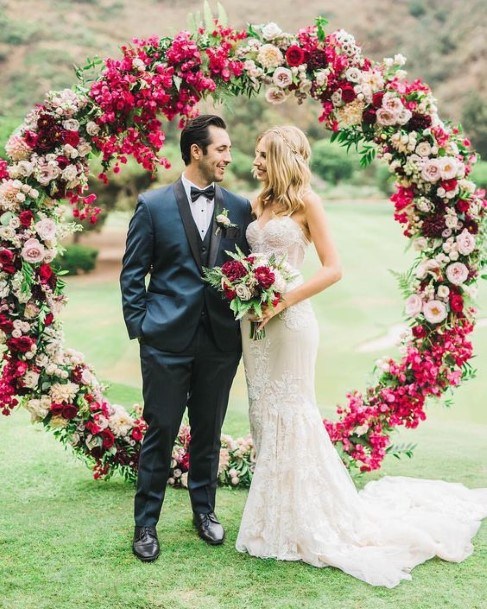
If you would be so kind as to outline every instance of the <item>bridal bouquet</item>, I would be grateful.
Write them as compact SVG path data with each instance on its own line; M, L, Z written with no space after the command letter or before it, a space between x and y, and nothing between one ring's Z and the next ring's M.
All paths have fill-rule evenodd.
M230 307L238 321L246 314L250 314L258 319L262 316L263 307L274 307L280 302L288 282L294 275L290 266L283 257L279 258L273 254L269 256L259 253L253 253L245 256L237 246L237 253L225 252L233 259L226 262L220 267L204 268L204 279L211 285L222 293L224 298L230 302ZM250 338L257 340L265 337L265 329L257 330L261 322L251 320Z

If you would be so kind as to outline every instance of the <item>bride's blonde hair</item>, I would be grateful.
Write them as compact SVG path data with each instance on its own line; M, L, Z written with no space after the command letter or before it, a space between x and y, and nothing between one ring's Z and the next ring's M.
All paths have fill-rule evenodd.
M259 194L257 198L255 211L258 217L262 214L266 205L271 202L279 203L275 215L291 215L304 209L304 195L309 188L311 175L309 164L311 153L310 145L305 135L299 128L292 126L281 126L268 129L257 138L257 145L264 137L266 144L266 179L263 189Z

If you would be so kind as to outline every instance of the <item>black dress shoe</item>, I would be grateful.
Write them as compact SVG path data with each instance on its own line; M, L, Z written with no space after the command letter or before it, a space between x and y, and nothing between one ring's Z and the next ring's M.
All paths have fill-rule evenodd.
M193 514L193 521L200 537L210 545L219 545L223 543L225 535L225 532L222 526L213 512L208 514L196 513Z
M160 553L160 549L155 526L135 526L134 537L132 548L134 553L137 558L144 562L151 562L157 559Z

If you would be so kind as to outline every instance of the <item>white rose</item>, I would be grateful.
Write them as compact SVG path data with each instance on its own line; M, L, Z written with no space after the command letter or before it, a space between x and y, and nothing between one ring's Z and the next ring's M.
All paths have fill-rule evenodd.
M438 300L432 300L424 304L423 313L427 321L435 324L439 323L445 319L447 315L447 311L446 307L444 303Z
M431 147L430 143L426 141L423 141L418 143L415 150L418 155L422 157L426 157L430 156L431 152Z
M272 22L271 22L267 24L262 28L262 34L264 39L267 40L271 40L278 36L282 33L282 31L276 23Z
M241 283L237 285L235 289L236 295L239 299L243 301L247 301L251 299L252 295L251 291L246 285Z
M439 165L437 159L431 159L424 163L421 173L421 177L426 181L431 183L435 183L441 178L441 174Z
M444 285L440 285L437 290L437 294L439 298L445 299L448 298L450 291L448 287Z
M100 129L100 127L94 122L93 121L89 121L86 125L86 129L87 133L91 136L95 136L99 133Z

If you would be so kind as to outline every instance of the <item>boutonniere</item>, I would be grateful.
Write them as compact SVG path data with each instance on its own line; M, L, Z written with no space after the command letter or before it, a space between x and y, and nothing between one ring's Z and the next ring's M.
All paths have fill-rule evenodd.
M226 234L228 231L228 229L237 229L229 232L236 233L238 230L238 225L232 223L228 216L229 212L225 207L216 217L217 229L215 234L217 235L223 230Z

